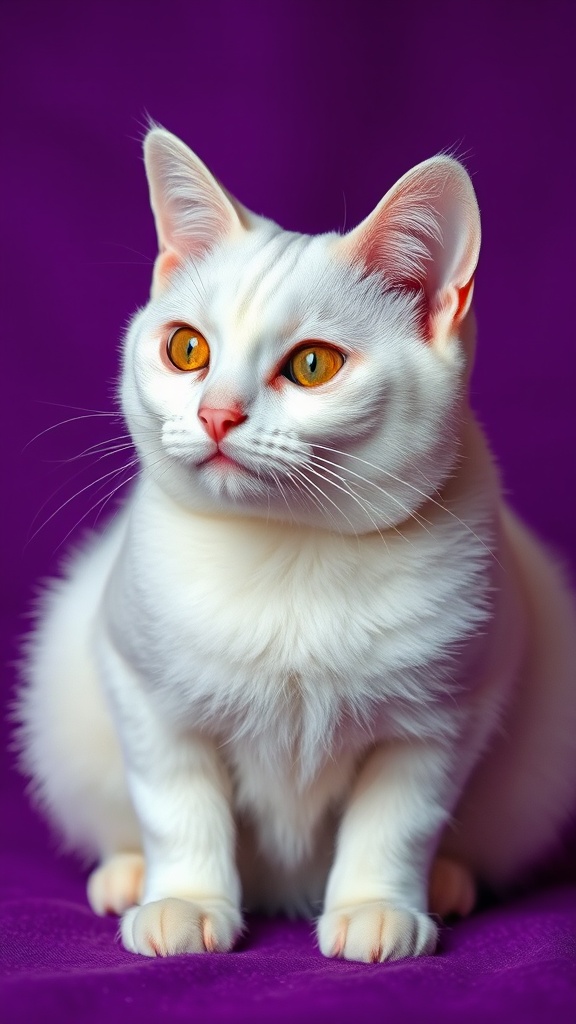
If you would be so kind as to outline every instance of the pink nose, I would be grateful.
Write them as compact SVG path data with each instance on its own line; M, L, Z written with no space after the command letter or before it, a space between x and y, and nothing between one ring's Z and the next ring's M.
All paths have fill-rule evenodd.
M247 416L241 411L229 409L216 409L208 407L201 407L198 412L198 416L208 434L216 443L220 443L228 431L246 420Z

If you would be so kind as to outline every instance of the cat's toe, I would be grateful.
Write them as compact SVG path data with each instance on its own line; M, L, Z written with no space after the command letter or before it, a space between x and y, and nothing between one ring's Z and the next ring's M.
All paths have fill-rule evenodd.
M454 915L462 917L467 916L474 908L476 901L476 883L471 870L459 861L439 855L434 862L431 871L429 885L429 908L431 913L436 915L443 919Z
M367 903L340 907L323 915L318 922L318 938L321 951L326 956L338 956L350 960L365 962L379 962L432 953L436 945L438 928L427 915L411 909L394 906L384 901L375 901Z
M227 900L190 901L185 899L169 897L132 908L123 915L120 931L125 949L150 957L175 955L185 953L225 952L231 949L241 929L241 917L237 908Z
M100 915L113 914L119 915L140 901L142 894L145 867L143 854L134 852L126 852L113 855L90 874L87 886L87 898L94 912Z

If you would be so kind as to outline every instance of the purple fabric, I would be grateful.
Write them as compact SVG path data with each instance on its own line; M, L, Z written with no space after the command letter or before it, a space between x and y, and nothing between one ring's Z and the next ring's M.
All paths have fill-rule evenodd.
M472 397L493 443L512 502L542 535L575 565L573 470L575 361L574 328L574 6L573 2L400 3L276 0L272 3L194 2L4 2L1 16L3 243L3 380L1 409L4 454L1 634L7 661L12 664L35 580L55 571L67 546L98 518L99 503L124 476L95 480L122 464L123 456L62 461L123 432L119 421L89 410L112 411L119 336L128 317L146 298L155 246L139 149L147 113L189 142L241 201L290 228L317 231L356 224L400 175L418 161L446 148L464 157L475 181L483 216L484 244L476 291L480 343ZM117 944L115 921L97 919L85 905L83 873L73 860L57 856L46 829L30 811L7 752L2 762L0 881L0 1016L7 1021L137 1021L158 1019L228 1021L385 1019L387 1023L576 1020L576 876L573 846L564 872L503 906L492 906L444 932L439 956L395 965L362 965L325 961L315 947L309 923L255 920L234 954L151 961L128 954ZM4 693L9 699L14 673L8 669Z

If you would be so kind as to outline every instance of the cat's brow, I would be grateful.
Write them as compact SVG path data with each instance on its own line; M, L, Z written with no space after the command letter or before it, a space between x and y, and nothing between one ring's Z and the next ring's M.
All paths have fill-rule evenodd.
M254 315L256 308L265 309L281 280L290 276L308 241L307 237L299 234L283 233L272 237L257 253L258 272L252 279L237 305L234 314L235 321L239 327L249 316ZM273 243L275 249L271 252L266 252L266 256L263 260L264 250L268 250ZM291 258L286 258L289 249Z

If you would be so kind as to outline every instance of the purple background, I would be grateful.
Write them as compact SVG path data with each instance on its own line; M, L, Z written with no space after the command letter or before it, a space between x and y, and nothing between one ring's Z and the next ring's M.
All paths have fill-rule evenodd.
M66 548L96 519L101 492L93 482L123 460L71 457L123 431L120 421L80 410L112 411L120 335L129 315L146 299L155 244L140 151L147 114L186 140L244 203L289 228L313 232L355 225L407 168L443 149L463 157L473 177L482 211L484 240L476 292L480 344L472 398L498 455L510 501L575 568L574 442L575 346L574 315L574 74L575 6L572 2L408 3L271 0L264 2L4 2L1 14L3 259L4 370L1 407L5 470L2 500L2 638L6 661L13 662L35 580L56 570ZM6 1020L139 1021L166 1014L175 1020L194 1019L194 1010L212 1020L350 1020L365 1012L389 1022L507 1019L573 1021L576 1005L576 886L571 882L537 890L448 930L438 958L384 967L327 962L320 958L306 923L255 922L239 951L227 957L186 957L160 963L134 958L114 943L115 923L94 918L84 902L82 873L72 860L57 858L45 828L29 811L7 757L3 760L0 868L0 959L4 965L0 1000ZM74 415L86 417L53 429L29 445L35 435Z

